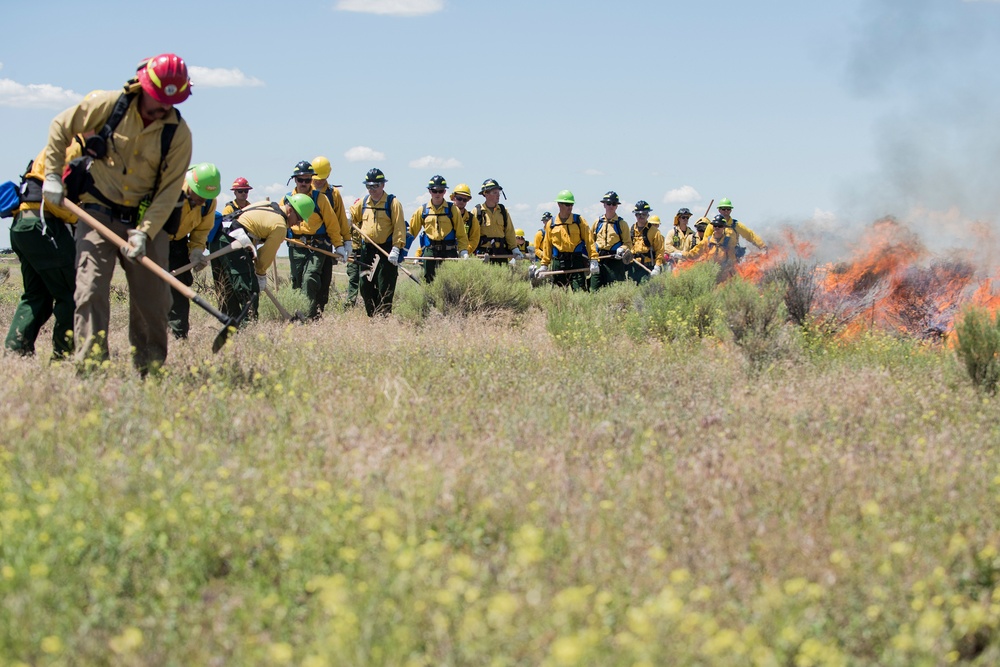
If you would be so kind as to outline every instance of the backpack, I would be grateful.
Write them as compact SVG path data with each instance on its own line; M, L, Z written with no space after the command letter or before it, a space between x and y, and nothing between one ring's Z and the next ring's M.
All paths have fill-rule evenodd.
M452 216L453 206L452 202L445 202L445 210L443 215L447 217L450 221ZM424 204L421 213L422 222L425 221L428 216L431 215L429 204ZM451 241L456 239L456 234L454 228L442 239L446 241ZM436 216L440 214L433 214ZM428 238L428 244L429 242L429 236Z
M5 218L12 217L21 205L20 188L12 181L6 181L0 185L0 218Z
M577 214L572 214L571 221L564 223L555 221L559 218L553 218L553 221L549 223L553 229L556 226L574 224L581 226L581 216ZM581 229L580 237L581 237L580 243L571 251L574 253L586 254L586 246ZM553 256L559 256L557 250L553 245ZM544 225L543 227L543 236L544 234Z
M593 234L595 243L599 232L607 221L604 215L598 221ZM620 239L625 239L621 232L620 224L622 220L619 216L614 223L612 223L616 232ZM611 251L616 251L622 244L621 240L609 249Z
M498 204L504 221L504 236L505 238L510 221L509 216L505 207L503 204ZM475 214L481 226L484 224L485 212L484 208L482 204L477 204L475 208Z

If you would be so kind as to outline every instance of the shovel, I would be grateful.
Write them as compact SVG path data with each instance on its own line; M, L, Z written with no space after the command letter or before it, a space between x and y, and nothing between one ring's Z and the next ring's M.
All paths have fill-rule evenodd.
M144 266L182 295L190 300L210 314L225 325L221 331L217 334L213 342L212 350L215 354L223 347L231 332L235 332L237 328L249 311L251 300L246 304L238 317L232 318L224 314L212 306L193 290L161 267L148 257L142 256L138 261ZM107 240L123 250L131 248L130 244L109 229L103 224L70 200L65 199L63 206L75 214L85 223Z
M290 314L280 303L270 288L265 288L264 292L269 298L275 306L284 320L288 322L299 323L306 323L306 316L300 311L296 310L294 315Z
M206 256L204 259L207 261L230 253L246 247L238 241L233 241L231 244ZM170 273L175 276L179 275L194 268L195 264L194 263L190 263L174 270Z

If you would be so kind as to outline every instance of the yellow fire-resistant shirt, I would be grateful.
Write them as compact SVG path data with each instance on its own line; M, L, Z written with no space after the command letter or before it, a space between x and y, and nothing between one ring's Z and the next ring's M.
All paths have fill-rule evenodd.
M464 211L457 209L460 215L464 225L468 242L467 249L470 254L474 254L479 244L481 233L479 222L475 215L468 208ZM459 250L463 249L460 246Z
M506 244L508 250L512 250L516 247L515 226L511 220L509 210L499 204L492 211L484 205L480 204L475 207L473 213L479 221L480 229L480 243L490 239L502 239Z
M541 263L547 266L551 264L554 248L561 254L573 253L582 245L583 254L592 259L597 259L598 255L589 224L582 216L574 215L570 220L564 221L558 217L552 219L547 225L547 232L542 243L542 252Z
M325 194L319 192L315 199L317 205L314 212L307 221L290 227L292 234L314 236L324 228L334 247L340 247L343 243L340 222L335 216L331 202ZM281 201L282 206L287 202L287 195Z
M424 217L424 207L417 209L411 217L409 225L410 234L417 236L422 228L431 242L442 242L453 230L458 252L468 248L468 239L465 228L461 218L461 211L456 205L446 202L437 207L430 203L426 204L427 216ZM451 210L449 216L448 212L449 206Z
M77 216L64 207L45 201L45 213L46 217L51 215L67 223L73 224L77 222ZM40 184L44 182L45 170L45 164L44 159L45 149L42 150L32 163L31 167L25 177L34 180ZM72 160L82 156L82 139L72 141L67 151L65 158L67 164ZM23 202L18 207L18 211L38 211L40 207L39 202Z
M762 239L754 232L742 223L735 219L732 219L731 223L726 225L726 236L738 236L745 239L761 250L766 250L766 245ZM710 222L705 232L706 239L711 237L714 227L713 223ZM733 242L734 246L738 239L734 238Z
M683 230L675 226L672 231L671 235L665 238L665 252L669 254L673 252L685 252L691 249L698 243L698 239L696 230L690 226Z
M735 252L736 244L735 235L724 235L720 241L716 241L714 237L706 235L702 240L690 250L683 253L684 259L709 261L713 261L723 266L719 278L724 278L733 271L737 260Z
M90 171L97 189L112 202L125 207L137 207L145 196L152 194L152 200L137 228L152 238L160 231L177 202L191 158L192 138L187 123L173 109L165 118L154 121L145 127L138 111L140 92L131 103L108 143L108 155L103 159L94 161ZM66 150L75 135L87 132L98 132L106 123L119 96L120 91L96 91L89 94L78 104L57 115L51 122L44 160L46 174L63 174ZM161 175L159 192L152 192L161 160L161 132L167 123L177 125ZM103 203L85 192L80 198L83 203Z
M536 232L534 239L534 253L536 258L540 260L542 257L542 247L545 234L543 230L548 223L543 223L543 228Z
M616 246L620 243L629 246L629 226L627 222L619 216L616 215L613 220L608 220L603 216L599 219L595 225L595 244L598 250L598 253L617 250ZM616 225L622 231L619 235Z
M341 195L339 189L330 185L327 179L320 179L313 177L313 188L325 194L332 204L334 215L338 222L339 226L342 243L352 238L352 231L348 220L347 211Z
M228 202L221 212L223 216L228 215L240 209L235 200ZM246 206L241 208L248 208L251 204L249 201Z
M172 240L188 239L188 251L190 252L196 249L205 249L207 244L207 238L214 225L214 218L217 202L213 199L204 206L200 205L195 206L185 197L182 206L181 217L177 232L171 236ZM190 194L189 186L185 183L182 189L184 195ZM202 215L203 207L206 213Z
M392 245L401 249L405 248L406 230L406 223L401 203L395 197L390 207L391 215L386 215L386 199L389 195L383 192L383 198L377 201L368 197L367 205L364 198L355 201L350 210L350 217L366 236L379 245L384 245L391 237Z
M631 238L631 249L636 261L641 261L645 266L655 265L659 266L663 264L664 240L659 230L659 226L646 224L645 231L639 229L637 225L633 225L630 232Z
M263 276L273 263L279 248L286 237L287 229L287 217L282 213L277 213L272 202L259 202L245 208L235 223L243 227L253 241L264 244L257 249L257 258L255 262L255 273Z

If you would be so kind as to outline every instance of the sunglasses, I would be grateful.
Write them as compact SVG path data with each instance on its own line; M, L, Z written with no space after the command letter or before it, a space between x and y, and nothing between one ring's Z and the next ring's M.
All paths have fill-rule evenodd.
M246 194L250 191L247 189L234 189L233 192L237 194Z
M366 184L365 187L369 190L377 189L377 188L381 187L381 184Z
M462 196L456 196L454 198L456 202L467 202L471 201L471 198Z
M429 193L430 192L434 194L442 194L446 192L446 190L444 189L429 189Z
M298 183L311 183L312 181L312 177L296 177L295 180Z

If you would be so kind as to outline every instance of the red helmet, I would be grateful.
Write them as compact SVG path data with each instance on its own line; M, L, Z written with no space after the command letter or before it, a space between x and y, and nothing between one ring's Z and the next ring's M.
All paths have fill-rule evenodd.
M168 53L156 56L146 61L145 65L138 70L138 78L143 90L159 103L172 105L181 103L188 98L191 92L191 85L186 64L183 59L174 54Z
M249 184L248 180L244 177L238 177L232 182L231 190L242 189L246 189L248 190L253 189Z

